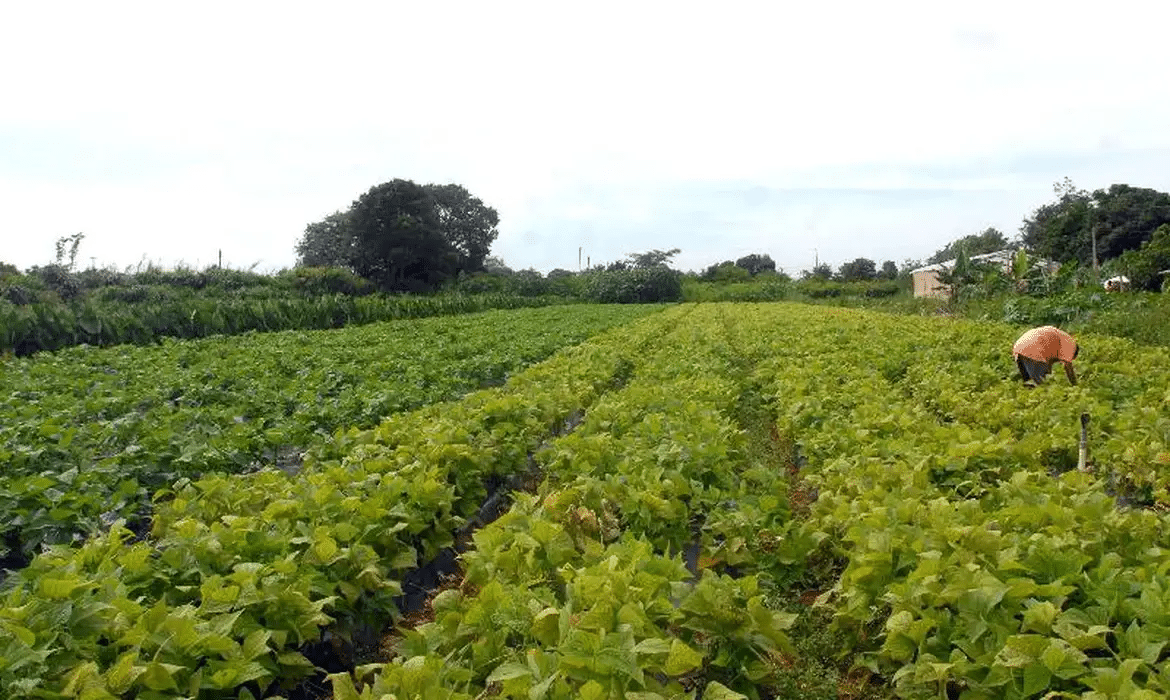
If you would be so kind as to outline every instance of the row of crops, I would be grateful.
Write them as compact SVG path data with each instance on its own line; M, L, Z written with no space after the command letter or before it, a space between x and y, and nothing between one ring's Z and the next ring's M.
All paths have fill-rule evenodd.
M386 632L380 653L329 671L335 699L783 697L795 669L810 663L797 632L811 615L829 616L838 644L840 671L872 673L872 693L917 698L1154 698L1170 696L1170 596L1166 464L1170 459L1170 354L1105 337L1083 337L1077 388L1054 381L1033 390L1018 383L1008 350L1020 329L948 319L925 319L779 304L679 306L612 329L460 400L443 400L317 441L299 471L271 469L182 480L159 496L149 536L138 539L119 524L77 547L54 547L9 580L0 617L0 689L6 697L181 698L297 697L322 672L314 650L324 641L348 649L370 629ZM459 550L458 574L428 594L427 615L403 617L413 574ZM505 515L469 534L502 483L519 488ZM1075 469L1082 413L1091 415L1089 469Z
M808 464L806 479L820 491L809 518L848 563L822 599L867 666L885 677L906 697L1019 698L1044 697L1123 698L1164 697L1170 688L1165 572L1170 566L1164 505L1168 497L1165 465L1170 457L1170 354L1105 337L1081 337L1081 384L1075 388L1058 381L1033 390L1014 380L1007 352L1019 329L957 321L894 318L822 311L821 321L789 310L793 324L772 331L755 374L773 399L779 431L797 441ZM1091 415L1089 474L1076 470L1079 414ZM1120 507L1110 493L1124 485L1131 495L1148 507ZM751 334L750 318L771 326L766 311L743 315L739 329Z
M602 329L645 315L651 308L583 305L389 322L329 331L282 332L104 349L80 347L4 362L0 380L0 559L19 562L45 544L70 542L122 516L134 526L147 511L152 493L181 479L216 471L235 473L271 466L296 470L303 450L341 428L370 427L387 415L454 398L486 385L501 383L518 368L543 359L562 346L576 344Z
M188 339L253 332L328 329L392 320L424 318L501 309L514 309L563 304L569 300L554 296L527 296L499 293L424 295L376 295L356 296L341 293L305 295L261 289L254 295L242 290L199 294L192 292L161 295L148 287L114 288L119 293L115 299L95 297L71 303L50 302L16 303L0 296L0 352L23 356L80 345L107 346L122 344L150 345L164 338Z

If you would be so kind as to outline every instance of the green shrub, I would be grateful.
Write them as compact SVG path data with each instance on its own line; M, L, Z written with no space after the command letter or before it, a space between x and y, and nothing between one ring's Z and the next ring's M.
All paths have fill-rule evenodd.
M112 268L91 268L77 273L77 277L81 286L84 290L91 290L115 286L123 286L129 283L129 275Z
M127 304L150 302L174 301L178 296L173 288L160 285L153 285L134 284L127 286L111 286L92 291L92 298L101 302L117 302Z
M6 263L0 263L0 298L5 299L12 304L20 306L35 303L38 299L38 295L34 287L38 285L20 272L16 267Z
M701 281L690 276L682 280L683 297L684 301L703 302L731 302L735 301L756 302L781 301L790 299L793 294L793 286L787 279L776 275L765 275L761 273L756 279L740 282L715 282Z
M350 296L364 296L374 293L375 289L373 284L346 269L334 267L317 267L299 266L294 268L280 272L276 277L283 283L295 290L312 296L339 294Z
M1139 249L1126 251L1114 261L1112 267L1129 278L1134 290L1158 291L1162 289L1163 277L1161 271L1170 269L1170 224L1164 224L1155 231L1150 238L1142 243Z
M51 264L44 266L31 268L28 272L29 277L39 279L47 289L54 292L62 299L68 301L74 299L83 291L78 277L64 266L59 264Z
M594 272L586 275L585 294L590 300L606 303L656 303L678 301L683 299L682 286L679 273L663 266L619 271Z
M839 282L828 280L822 280L811 279L799 281L796 285L796 290L800 293L810 298L817 299L838 297L842 295L845 285Z
M450 286L450 290L458 293L469 294L502 293L511 290L510 276L485 272L461 276Z

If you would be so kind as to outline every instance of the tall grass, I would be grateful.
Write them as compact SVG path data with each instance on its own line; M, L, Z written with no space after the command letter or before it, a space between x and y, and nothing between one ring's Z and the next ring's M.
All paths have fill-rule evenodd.
M148 299L133 303L92 298L78 304L40 303L19 305L0 299L0 353L24 355L85 343L98 346L153 343L164 337L191 338L259 331L328 329L394 319L417 318L499 309L546 306L570 301L560 297L521 297L503 294L412 296L371 295L358 297L337 294L322 296L273 296L261 298L193 296L177 299Z

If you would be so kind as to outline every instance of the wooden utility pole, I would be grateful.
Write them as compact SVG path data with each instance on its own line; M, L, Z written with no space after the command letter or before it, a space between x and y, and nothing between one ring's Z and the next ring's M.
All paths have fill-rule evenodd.
M1094 224L1092 228L1092 245L1093 265L1095 282L1098 286L1100 283L1100 275L1097 248L1097 237L1099 224Z

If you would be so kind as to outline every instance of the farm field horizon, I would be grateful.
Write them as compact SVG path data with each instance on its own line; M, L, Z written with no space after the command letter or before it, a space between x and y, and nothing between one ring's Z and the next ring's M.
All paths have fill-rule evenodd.
M1036 389L1019 382L1009 351L1022 326L777 302L652 306L563 306L379 324L352 329L171 341L149 348L77 348L0 363L8 420L0 436L0 515L10 550L27 553L0 587L0 695L13 698L533 698L1170 698L1170 351L1104 335L1081 334L1075 388L1058 371ZM1088 465L1077 469L1082 414L1088 414Z

